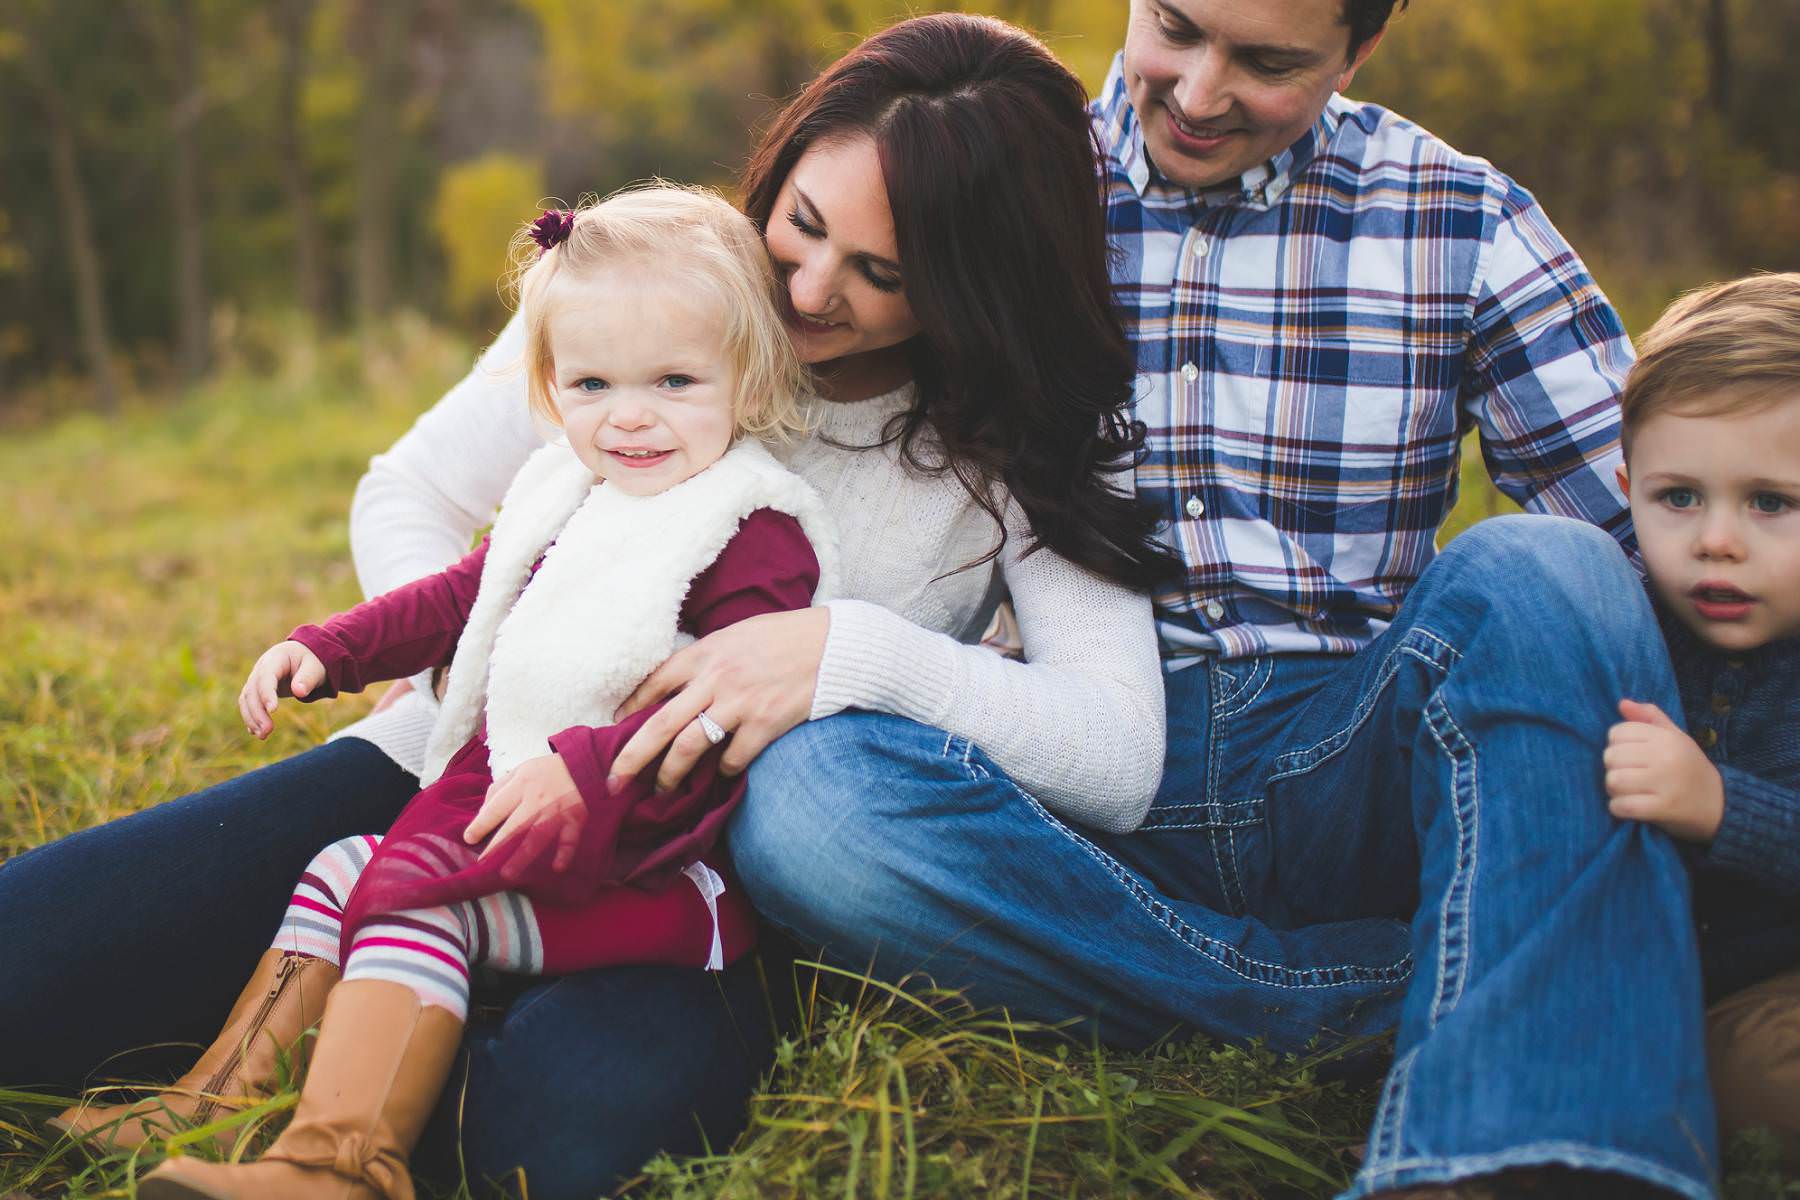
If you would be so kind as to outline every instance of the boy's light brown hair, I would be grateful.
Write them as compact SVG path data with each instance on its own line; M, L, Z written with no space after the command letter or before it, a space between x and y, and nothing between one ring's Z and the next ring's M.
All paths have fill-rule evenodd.
M779 309L780 287L759 232L749 219L711 189L654 181L625 188L600 201L586 200L573 211L573 227L566 240L542 253L526 225L514 238L514 284L526 329L525 369L532 413L552 424L561 424L554 397L553 363L548 336L548 313L556 280L613 264L628 264L692 293L708 295L719 305L728 355L738 373L734 412L738 433L777 441L804 435L810 428L811 375L797 358Z
M1652 414L1674 410L1685 416L1723 415L1757 409L1786 394L1800 400L1800 272L1756 275L1700 289L1678 298L1637 342L1638 357L1621 394L1623 445L1628 456L1633 435Z

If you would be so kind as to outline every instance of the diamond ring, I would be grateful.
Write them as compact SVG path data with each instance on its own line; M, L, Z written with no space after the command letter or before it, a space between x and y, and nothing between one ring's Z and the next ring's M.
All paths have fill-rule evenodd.
M711 744L718 745L726 738L727 732L709 713L703 710L695 718L701 727L703 732Z

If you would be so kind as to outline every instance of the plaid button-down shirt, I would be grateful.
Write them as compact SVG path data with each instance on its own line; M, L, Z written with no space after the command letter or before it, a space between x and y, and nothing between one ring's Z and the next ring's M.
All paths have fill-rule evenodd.
M1633 355L1622 324L1584 266L1528 193L1483 160L1467 156L1385 109L1333 96L1316 125L1290 149L1226 187L1197 192L1171 184L1153 169L1117 61L1092 112L1105 170L1115 292L1138 355L1138 416L1149 425L1148 459L1138 468L1137 488L1158 498L1186 572L1154 598L1168 665L1202 654L1351 653L1379 634L1436 553L1435 535L1455 503L1462 434L1478 428L1488 469L1501 489L1529 510L1572 516L1601 526L1634 551L1628 512L1613 475L1619 456L1617 395Z

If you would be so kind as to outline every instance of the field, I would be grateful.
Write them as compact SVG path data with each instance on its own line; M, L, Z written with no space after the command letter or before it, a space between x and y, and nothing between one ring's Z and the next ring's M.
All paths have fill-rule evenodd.
M299 355L243 351L200 391L128 404L118 416L44 414L0 428L0 504L13 543L0 565L0 861L69 832L188 792L312 745L368 702L359 698L303 709L284 704L276 734L263 744L244 736L232 700L254 655L292 626L357 600L344 519L352 489L366 462L467 368L471 349L420 324L400 324L382 341L385 357L367 378L353 343L330 344ZM1355 1168L1370 1092L1320 1078L1323 1065L1188 1041L1142 1055L1110 1055L1079 1039L1021 1027L929 990L908 994L834 971L805 969L770 986L798 988L802 1018L782 1046L744 1137L712 1158L656 1161L628 1190L635 1196L866 1196L1329 1195ZM38 1125L62 1100L13 1090L31 1081L0 1079L0 1195L130 1196L131 1163L90 1161ZM1762 1144L1738 1145L1730 1194L1743 1198L1782 1195ZM1459 525L1496 508L1472 454ZM285 344L279 328L242 340L243 346Z

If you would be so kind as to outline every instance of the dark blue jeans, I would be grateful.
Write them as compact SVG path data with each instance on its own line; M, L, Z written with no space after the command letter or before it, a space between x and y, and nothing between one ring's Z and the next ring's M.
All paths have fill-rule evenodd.
M367 743L346 738L192 795L62 839L0 864L0 1084L75 1090L91 1077L142 1079L191 1066L196 1044L210 1041L280 920L298 874L318 848L352 833L384 830L417 788L416 780ZM599 970L537 983L504 997L503 1011L475 1011L457 1070L414 1162L421 1179L445 1184L457 1178L458 1144L471 1181L526 1171L531 1197L593 1197L663 1148L679 1152L727 1144L743 1122L747 1097L772 1054L772 1022L752 959L720 974L656 967Z
M978 1002L1037 1019L1091 1018L1108 1039L1141 1043L1177 1028L1298 1049L1312 1039L1398 1029L1396 1051L1353 1196L1545 1163L1629 1174L1695 1200L1712 1195L1716 1139L1702 1047L1699 969L1686 875L1672 843L1652 827L1611 818L1603 789L1602 748L1622 695L1676 709L1674 677L1640 582L1612 540L1592 527L1541 516L1489 520L1447 546L1383 635L1354 657L1287 655L1202 663L1167 676L1169 753L1162 787L1141 830L1105 836L1058 820L967 740L894 717L852 712L800 727L759 757L729 836L739 874L762 913L844 960L897 978L919 967Z

